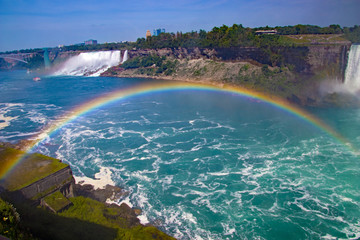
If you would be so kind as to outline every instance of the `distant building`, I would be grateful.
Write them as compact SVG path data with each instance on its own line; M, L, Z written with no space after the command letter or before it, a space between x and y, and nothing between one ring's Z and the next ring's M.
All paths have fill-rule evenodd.
M273 35L277 34L277 30L275 29L271 30L259 30L254 33L257 35L262 35L266 34L269 35Z
M97 40L90 39L90 40L85 41L85 45L96 45L97 44Z
M165 33L165 29L154 29L153 32L153 36L157 36L161 34L161 33Z
M146 34L146 38L151 37L151 33L150 30L147 30Z

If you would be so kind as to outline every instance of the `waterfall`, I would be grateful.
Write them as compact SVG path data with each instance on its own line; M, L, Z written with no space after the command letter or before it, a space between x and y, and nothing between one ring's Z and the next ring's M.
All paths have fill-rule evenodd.
M120 63L123 63L128 60L128 50L125 50L122 62Z
M349 91L354 93L360 91L360 45L352 45L349 53L347 66L345 72L345 78L344 82L345 88Z
M61 75L84 76L100 76L100 74L104 72L111 67L120 64L120 51L116 50L117 51L106 51L92 52L80 53L79 55L72 57L63 63L60 67L53 75Z

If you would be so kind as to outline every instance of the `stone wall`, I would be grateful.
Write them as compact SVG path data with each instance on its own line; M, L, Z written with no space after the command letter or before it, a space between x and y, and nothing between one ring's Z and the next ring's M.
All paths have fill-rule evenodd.
M72 172L69 166L68 166L50 175L31 184L25 187L20 190L25 197L29 199L38 199L56 191L59 190L67 197L73 196L73 189L74 179L72 175Z

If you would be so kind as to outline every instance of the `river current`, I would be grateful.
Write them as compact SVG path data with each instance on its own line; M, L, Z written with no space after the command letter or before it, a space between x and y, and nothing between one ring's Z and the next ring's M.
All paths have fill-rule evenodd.
M178 91L150 93L123 99L99 108L81 116L64 126L41 143L35 150L60 159L71 165L76 179L98 179L112 182L131 193L123 199L116 199L117 203L126 202L132 206L141 208L143 212L140 218L143 223L150 222L169 234L179 239L338 239L360 238L360 158L347 146L315 126L267 103L230 93L196 90L180 90ZM0 72L0 141L14 142L35 137L47 126L76 107L108 92L156 80L97 77L76 77L54 76L42 77L40 81L33 81L33 76L23 71ZM360 108L312 108L307 110L325 122L350 141L355 148L360 148Z

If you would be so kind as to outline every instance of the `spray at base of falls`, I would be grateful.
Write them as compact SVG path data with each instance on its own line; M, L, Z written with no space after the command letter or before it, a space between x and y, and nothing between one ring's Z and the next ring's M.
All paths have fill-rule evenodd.
M344 82L342 82L338 79L327 79L323 81L320 87L320 93L326 95L336 93L340 94L342 96L341 99L345 99L348 97L355 99L360 100L360 44L353 44L350 49L348 56L347 66L346 66L344 78Z
M61 75L82 76L98 76L110 68L124 62L128 59L128 55L127 50L125 52L121 62L121 51L117 50L115 51L106 51L90 52L80 53L79 55L72 57L63 63L60 68L53 73L53 75Z

